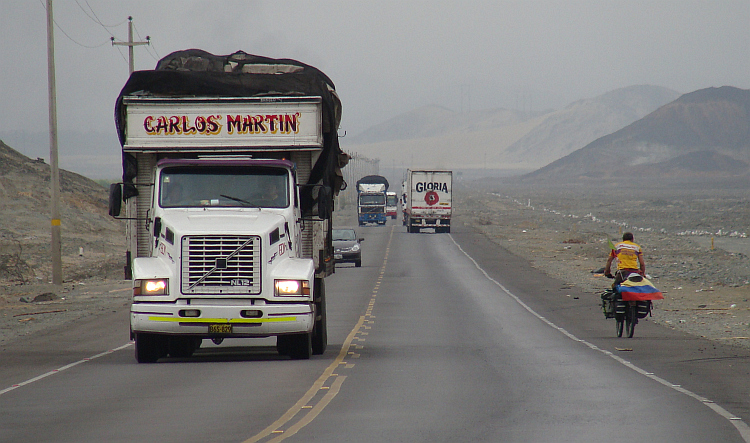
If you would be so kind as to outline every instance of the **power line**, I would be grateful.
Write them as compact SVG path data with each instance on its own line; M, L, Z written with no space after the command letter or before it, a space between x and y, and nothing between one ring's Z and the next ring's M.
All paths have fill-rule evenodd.
M87 0L85 0L86 5L89 9L93 17L89 16L88 12L81 6L78 0L75 0L79 7L90 19L104 28L109 32L107 28L111 28L118 27L125 23L128 20L124 20L119 23L112 25L105 25L99 18Z
M158 53L151 43L145 48L155 61L159 61L160 57L159 58ZM139 39L143 40L143 38L138 30L137 26L133 23L133 27ZM150 41L150 37L146 35L146 40ZM151 49L150 51L149 48L150 46L153 50L154 54L151 53Z
M85 48L92 49L98 48L104 46L109 42L106 41L100 44L96 45L87 45L80 42L76 40L71 36L61 27L57 21L53 19L54 24L57 29L72 42L77 45ZM47 8L45 4L40 0L40 3L42 3L42 7L46 10Z

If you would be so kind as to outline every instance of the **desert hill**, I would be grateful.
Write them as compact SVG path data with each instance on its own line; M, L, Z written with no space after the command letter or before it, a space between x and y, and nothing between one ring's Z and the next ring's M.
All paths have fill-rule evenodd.
M13 284L39 280L46 281L51 277L50 256L50 166L41 160L32 160L0 141L0 284ZM63 276L65 280L80 278L114 270L122 273L122 264L114 257L123 255L124 233L123 224L107 216L108 190L86 177L60 169Z
M437 106L427 106L396 117L373 127L356 136L348 136L341 139L342 146L346 151L380 159L382 167L398 166L405 167L482 168L528 171L541 167L568 154L594 140L628 125L679 96L677 92L657 86L632 86L607 93L594 98L578 101L559 111L550 110L531 112L503 109L494 109L461 113Z
M508 148L505 154L506 161L540 167L569 154L602 136L612 133L638 120L663 105L673 101L681 95L677 92L667 88L645 85L637 85L612 91L591 99L580 100L570 104L565 109L551 113L535 128Z
M621 130L600 138L578 150L526 176L525 179L552 179L600 178L634 176L649 177L683 177L687 176L720 177L750 175L750 91L725 86L718 88L707 88L684 95Z

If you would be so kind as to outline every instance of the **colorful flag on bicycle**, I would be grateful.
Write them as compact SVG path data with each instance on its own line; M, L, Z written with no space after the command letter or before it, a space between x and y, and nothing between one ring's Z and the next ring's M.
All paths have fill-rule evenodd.
M657 289L647 278L643 277L640 281L635 281L628 279L621 283L618 288L623 301L636 301L659 300L664 298L662 292Z

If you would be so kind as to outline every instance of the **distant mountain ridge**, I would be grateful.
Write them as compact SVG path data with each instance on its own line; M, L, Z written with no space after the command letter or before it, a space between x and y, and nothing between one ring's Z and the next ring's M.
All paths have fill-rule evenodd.
M526 176L527 179L564 179L639 176L750 176L750 91L728 86L703 89L686 94L622 129L596 140L576 151Z
M493 169L531 171L544 166L580 148L602 136L609 134L637 120L659 107L676 99L680 94L670 89L656 86L641 85L623 88L589 99L576 101L563 110L530 112L502 109L495 109L461 113L437 106L428 106L403 114L371 128L356 136L341 138L342 148L349 152L380 160L382 165L402 165L406 167L435 167Z
M373 126L355 136L350 136L348 142L352 144L367 144L435 137L459 130L464 130L470 132L489 127L510 125L525 121L544 112L529 113L521 111L502 109L495 109L462 113L458 113L442 106L428 105L397 116L379 124Z
M58 134L58 151L59 167L95 179L118 179L121 175L121 149L114 126L112 131L107 133L60 130ZM0 140L19 152L31 158L43 158L49 164L50 149L49 133L42 131L35 132L13 131L0 132Z
M681 95L677 92L666 88L647 85L638 85L615 90L594 98L573 102L564 109L550 114L535 128L508 148L506 156L507 160L517 162L528 162L531 158L536 159L536 166L540 167L567 155L594 140L629 125L663 105L675 100Z

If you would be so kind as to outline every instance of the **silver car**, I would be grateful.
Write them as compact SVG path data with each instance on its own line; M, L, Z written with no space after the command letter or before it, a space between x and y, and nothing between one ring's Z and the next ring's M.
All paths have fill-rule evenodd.
M355 267L361 267L361 243L365 238L360 238L354 228L334 228L332 231L332 242L334 249L334 258L337 263L354 263Z

